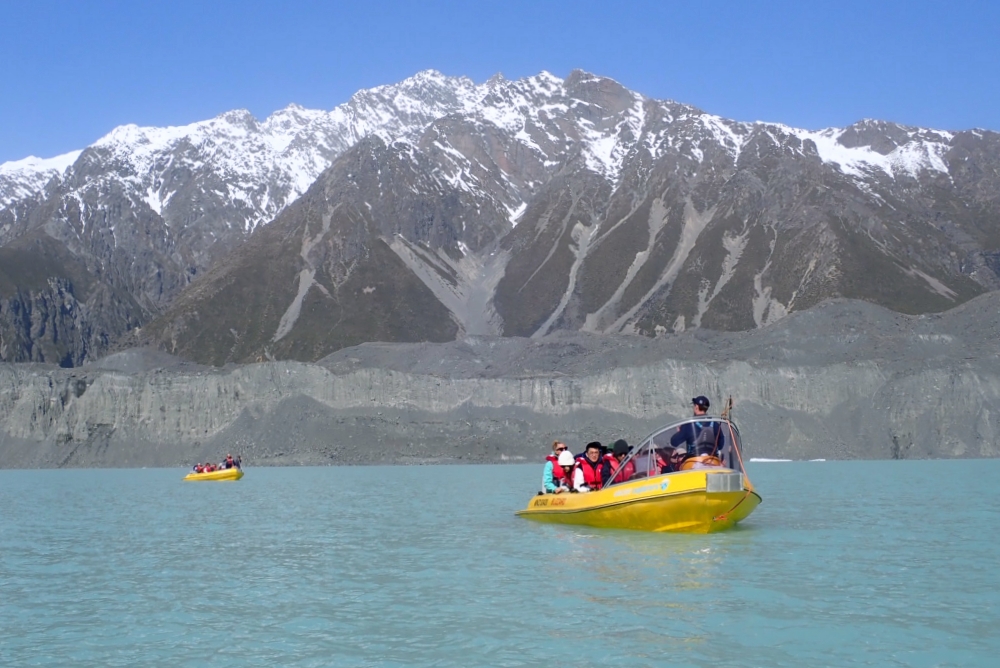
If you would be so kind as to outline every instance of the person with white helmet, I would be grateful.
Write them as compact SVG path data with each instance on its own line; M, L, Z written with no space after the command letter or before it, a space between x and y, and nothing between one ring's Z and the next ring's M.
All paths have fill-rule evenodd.
M577 463L572 454L567 450L559 453L557 462L562 471L563 475L560 487L553 493L561 493L574 491L578 491L576 476L580 475Z

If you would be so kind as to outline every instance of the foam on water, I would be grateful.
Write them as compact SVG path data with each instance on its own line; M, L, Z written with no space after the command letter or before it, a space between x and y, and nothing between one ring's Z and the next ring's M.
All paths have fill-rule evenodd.
M739 530L712 536L660 535L536 524L513 516L540 483L541 466L251 469L239 483L181 484L182 471L0 471L0 665L71 665L356 666L360 665L515 666L549 665L987 666L999 652L1000 574L995 556L1000 528L999 462L990 461L900 462L750 465L765 502Z

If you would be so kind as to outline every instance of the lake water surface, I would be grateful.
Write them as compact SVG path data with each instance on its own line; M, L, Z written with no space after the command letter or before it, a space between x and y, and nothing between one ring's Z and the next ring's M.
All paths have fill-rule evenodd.
M1000 461L915 462L757 463L748 470L765 502L738 530L709 536L647 534L532 523L514 516L540 484L541 465L249 469L237 483L182 483L180 470L0 471L0 666L200 666L1000 666Z

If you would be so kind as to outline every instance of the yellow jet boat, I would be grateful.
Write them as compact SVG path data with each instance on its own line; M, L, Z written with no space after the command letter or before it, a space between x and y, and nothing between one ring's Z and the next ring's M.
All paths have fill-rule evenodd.
M237 467L226 469L219 469L205 473L189 473L182 479L186 481L233 481L241 479L244 475L242 469Z
M728 418L702 416L672 423L651 434L622 461L614 477L600 490L582 493L538 494L517 515L538 521L659 532L664 531L706 533L729 529L752 513L762 501L746 474L741 454L742 446L738 429ZM714 430L715 440L711 446L700 445L676 472L661 473L669 459L671 437L682 429L700 430L706 425Z

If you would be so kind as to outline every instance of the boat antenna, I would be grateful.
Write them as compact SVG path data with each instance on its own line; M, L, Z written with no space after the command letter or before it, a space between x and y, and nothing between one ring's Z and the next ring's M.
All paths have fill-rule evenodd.
M721 417L726 420L732 444L740 464L740 468L748 484L750 490L752 490L752 484L750 483L742 457L742 447L737 447L737 444L734 427L734 422L732 418L732 411L734 404L732 395L729 395L726 401L724 410L722 412Z
M732 426L731 413L733 406L733 400L730 394L725 402L720 416L729 426L732 439ZM721 427L716 437L715 446L711 454L715 456L719 449L720 442L720 438L722 435Z
M733 400L731 394L727 399L726 404L721 416L726 420L732 444L737 456L744 481L746 490L744 496L729 510L714 518L713 521L719 521L727 518L730 513L746 500L754 490L753 485L746 471L746 467L742 457L741 448L736 446L737 441L735 435L734 424L731 418L731 413L733 406Z
M720 416L728 421L733 407L733 400L732 395L729 395L726 401L725 406Z

